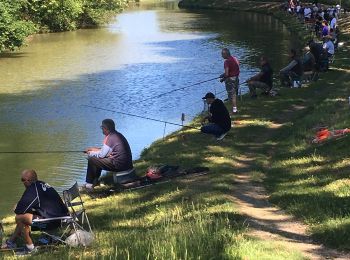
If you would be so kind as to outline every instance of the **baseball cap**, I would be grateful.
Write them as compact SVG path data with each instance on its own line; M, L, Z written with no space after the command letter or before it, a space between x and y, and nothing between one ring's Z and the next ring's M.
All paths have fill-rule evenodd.
M215 98L215 96L212 92L208 92L202 99L213 98Z

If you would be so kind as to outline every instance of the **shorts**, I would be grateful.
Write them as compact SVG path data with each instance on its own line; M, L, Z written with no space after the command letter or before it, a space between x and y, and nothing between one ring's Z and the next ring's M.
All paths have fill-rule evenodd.
M38 222L32 224L32 230L51 230L59 228L61 225L61 220L50 220L52 221L38 223ZM45 218L39 215L33 214L33 220L36 219L45 219Z
M225 79L225 84L226 90L228 94L229 98L230 97L238 95L239 84L239 80L238 76L234 77L229 77Z

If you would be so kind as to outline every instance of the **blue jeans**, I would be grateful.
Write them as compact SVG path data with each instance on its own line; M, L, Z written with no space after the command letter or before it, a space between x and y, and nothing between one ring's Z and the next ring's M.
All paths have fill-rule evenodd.
M208 124L207 124L201 127L201 132L203 133L216 135L214 136L218 137L224 133L226 132L218 125L214 123L210 123Z

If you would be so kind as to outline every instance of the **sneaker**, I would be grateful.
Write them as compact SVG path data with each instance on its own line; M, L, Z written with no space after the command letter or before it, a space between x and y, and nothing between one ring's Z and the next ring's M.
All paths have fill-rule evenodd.
M222 134L216 138L218 141L223 139L227 134L227 132L226 132Z
M15 242L12 242L8 240L7 240L1 245L1 249L13 249L17 248L17 246Z
M22 256L27 255L34 254L38 252L38 247L34 247L33 249L26 248L28 247L26 245L23 249L23 250L16 252L16 256Z
M233 107L232 111L233 113L237 113L238 112L237 107Z

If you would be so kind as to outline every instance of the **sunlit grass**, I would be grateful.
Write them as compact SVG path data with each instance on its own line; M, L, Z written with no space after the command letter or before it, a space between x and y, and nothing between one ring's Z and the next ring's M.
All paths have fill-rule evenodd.
M161 163L176 165L186 168L200 166L210 167L210 174L196 179L177 180L136 191L123 192L106 198L94 199L84 196L85 201L96 238L95 244L90 248L80 249L61 247L51 250L29 258L42 259L234 259L305 259L300 254L288 248L283 243L269 240L264 241L248 236L245 220L234 203L233 192L235 188L235 175L239 163L249 173L252 182L263 182L271 194L271 201L303 220L309 225L311 234L323 244L350 250L350 181L348 177L350 172L349 159L349 137L317 146L313 145L308 141L314 136L314 126L321 125L343 128L350 126L349 108L345 98L350 90L348 73L344 77L342 70L322 74L319 82L300 89L280 89L281 96L262 98L251 100L244 97L241 104L242 109L237 119L240 123L220 142L193 129L186 129L175 133L156 143L144 151L136 166L139 174L143 174L148 166ZM6 218L4 222L7 235L14 227L13 218ZM346 54L336 54L340 61L333 66L349 66L349 60L342 59ZM292 25L297 32L302 27L296 22ZM284 15L276 13L282 19L290 19ZM246 8L252 7L245 2L241 4ZM199 121L195 119L196 127ZM8 254L8 258L15 258Z

